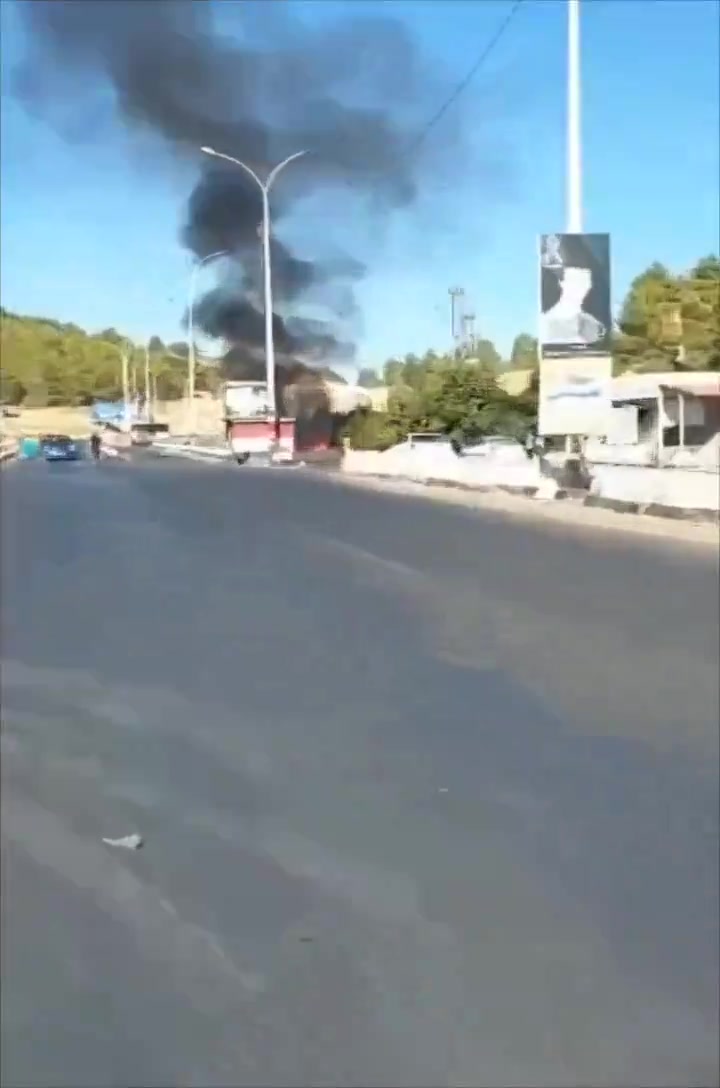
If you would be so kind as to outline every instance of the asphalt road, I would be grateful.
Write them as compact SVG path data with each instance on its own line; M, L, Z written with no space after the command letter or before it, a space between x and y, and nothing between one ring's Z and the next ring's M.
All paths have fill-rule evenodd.
M13 465L2 476L3 759L2 1080L6 1086L219 1085L514 1086L705 1086L718 1084L718 575L712 553L627 538L578 536L411 498L354 490L302 472L148 461L144 464ZM133 831L145 836L144 848L130 853L101 842Z

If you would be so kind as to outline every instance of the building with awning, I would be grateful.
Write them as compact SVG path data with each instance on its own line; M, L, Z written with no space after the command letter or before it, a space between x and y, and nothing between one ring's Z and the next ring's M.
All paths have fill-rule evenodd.
M623 451L623 459L634 463L657 464L704 459L700 451L710 452L717 444L716 437L720 431L720 372L691 372L627 373L611 380L610 399L611 404L606 441L600 443L596 440L588 444L587 454L593 460L607 460Z
M657 395L658 389L663 388L670 394L679 392L689 397L715 398L720 396L720 372L706 371L688 372L626 373L612 379L610 396L613 403L624 403L637 402L654 399Z

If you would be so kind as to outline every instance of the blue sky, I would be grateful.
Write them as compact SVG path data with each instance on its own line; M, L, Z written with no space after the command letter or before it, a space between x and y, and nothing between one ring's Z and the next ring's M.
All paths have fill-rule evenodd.
M476 330L507 353L516 332L535 331L537 303L536 234L564 229L566 12L564 0L525 0L505 36L458 104L476 152L470 168L454 163L454 179L429 189L415 205L375 224L358 242L370 270L358 293L363 315L358 341L358 364L379 366L389 355L449 346L449 285L463 285L477 315ZM719 6L717 0L582 0L583 137L585 230L611 232L614 302L617 307L632 277L656 258L679 270L719 247ZM138 144L130 146L120 130L102 143L66 145L45 122L29 117L9 95L7 82L22 45L10 3L3 2L2 233L2 302L12 310L72 320L92 330L112 325L139 338L153 333L177 340L188 281L189 259L176 240L185 201L194 181L192 170L172 171L148 165ZM353 0L364 11L382 9L407 22L429 54L459 81L508 12L510 0ZM332 0L297 0L307 18L320 21L337 16L341 5ZM507 183L485 184L482 168L484 146L502 161ZM305 230L328 230L319 201L303 206ZM330 225L352 250L353 222ZM212 270L202 276L211 286Z

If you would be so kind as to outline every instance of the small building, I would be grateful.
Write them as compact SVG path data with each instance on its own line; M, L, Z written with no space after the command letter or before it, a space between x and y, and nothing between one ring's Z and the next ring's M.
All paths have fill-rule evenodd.
M706 453L716 459L717 436L720 431L720 372L696 372L628 373L612 380L610 394L611 407L606 438L588 440L585 452L588 461L654 465L704 463Z

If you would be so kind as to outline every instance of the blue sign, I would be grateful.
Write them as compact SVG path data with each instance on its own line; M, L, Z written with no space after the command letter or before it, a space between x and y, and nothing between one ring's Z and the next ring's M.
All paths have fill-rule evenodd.
M125 419L132 420L138 419L139 414L136 406L128 403L127 410L123 402L97 402L93 405L92 414L93 419L98 422L115 423L121 422Z
M30 437L26 437L21 440L19 447L18 456L20 460L25 460L38 458L41 453L41 446L38 438Z

